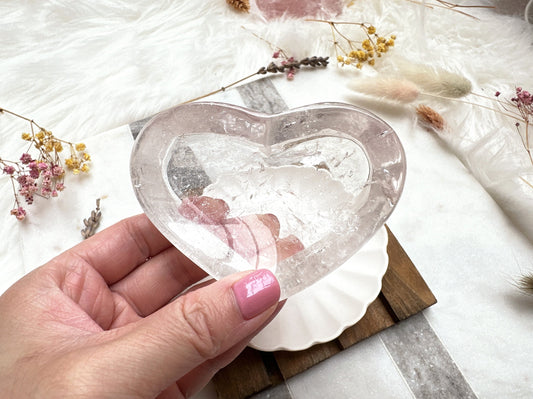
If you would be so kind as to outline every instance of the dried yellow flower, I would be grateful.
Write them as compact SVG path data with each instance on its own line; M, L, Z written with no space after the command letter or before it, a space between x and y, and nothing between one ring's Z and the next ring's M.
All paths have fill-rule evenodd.
M75 145L75 149L78 151L84 151L86 149L86 145L83 143L79 143Z
M339 22L319 19L311 21L326 23L330 25L333 38L334 48L337 54L343 54L337 56L337 61L343 65L352 65L360 69L366 62L370 65L375 65L375 60L369 61L375 57L381 57L383 53L388 52L389 48L394 46L396 37L394 34L387 37L379 34L375 25L366 22L362 23L358 22ZM347 33L340 30L340 25L352 25L359 26L362 31L364 36L360 39L350 38Z
M85 173L87 173L89 170L90 169L88 165L87 164L83 164L81 168L81 171Z
M71 158L73 157L65 159L65 166L67 166L67 168L72 169L74 168L75 163L73 159Z
M22 133L21 137L22 137L23 140L30 141L32 138L30 134L28 133Z

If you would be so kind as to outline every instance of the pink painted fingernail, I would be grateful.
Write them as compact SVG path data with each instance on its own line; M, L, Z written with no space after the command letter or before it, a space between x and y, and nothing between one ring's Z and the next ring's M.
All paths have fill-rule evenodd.
M242 315L245 320L249 320L257 316L278 302L280 297L280 286L274 274L268 270L264 269L260 269L235 282L232 286L237 303Z

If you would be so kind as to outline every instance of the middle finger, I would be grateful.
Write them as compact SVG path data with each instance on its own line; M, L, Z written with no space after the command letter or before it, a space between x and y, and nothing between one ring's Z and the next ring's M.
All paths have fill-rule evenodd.
M147 316L165 305L173 298L185 289L205 277L207 273L201 269L174 247L169 247L138 267L121 280L110 286L111 290L123 296L140 316Z

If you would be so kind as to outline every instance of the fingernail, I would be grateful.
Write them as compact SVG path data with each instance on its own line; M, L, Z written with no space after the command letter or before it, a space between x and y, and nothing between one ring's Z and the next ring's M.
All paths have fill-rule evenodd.
M232 287L239 308L244 319L249 320L259 315L279 301L280 293L280 286L274 274L268 270L264 269L260 269L248 275L234 283Z

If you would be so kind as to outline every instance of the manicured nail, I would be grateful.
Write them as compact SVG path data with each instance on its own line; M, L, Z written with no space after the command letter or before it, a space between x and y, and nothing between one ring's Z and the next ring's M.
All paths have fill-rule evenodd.
M279 301L280 293L279 283L273 273L265 269L260 269L235 282L232 286L237 303L242 315L245 320L249 320L259 315Z

